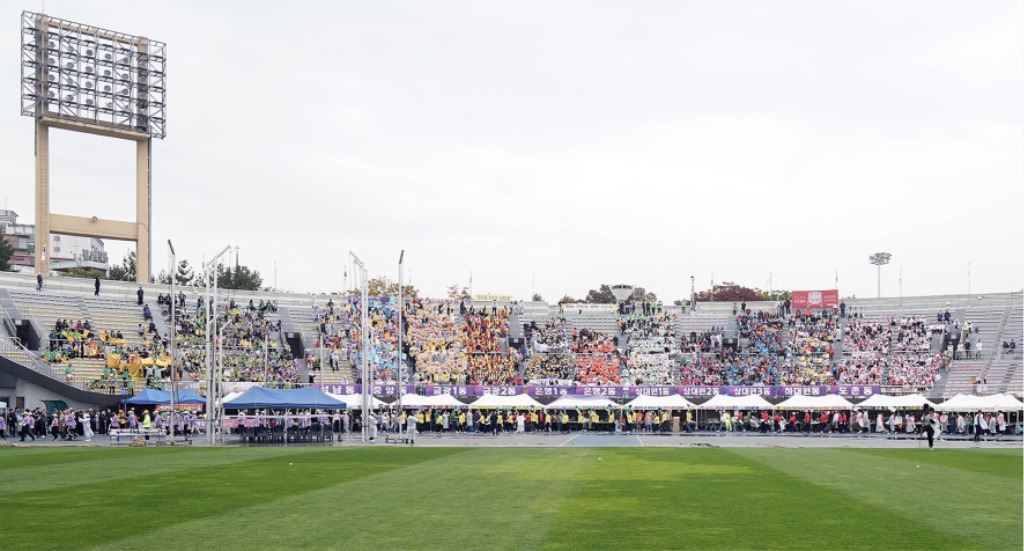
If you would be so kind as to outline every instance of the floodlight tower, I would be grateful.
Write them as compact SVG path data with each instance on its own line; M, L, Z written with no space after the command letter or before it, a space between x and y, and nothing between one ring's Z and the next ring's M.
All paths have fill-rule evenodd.
M136 242L137 250L136 281L148 284L151 271L151 167L152 138L163 139L166 134L166 44L145 37L129 35L26 11L21 17L21 113L35 119L36 188L35 265L37 273L48 274L50 264L46 249L52 233ZM95 216L75 216L50 212L49 132L52 128L134 141L136 145L136 218L132 222L99 219Z
M876 265L878 274L877 279L878 283L877 292L878 298L880 298L880 272L881 266L888 264L890 262L892 255L886 252L873 253L869 258L869 262L874 265Z

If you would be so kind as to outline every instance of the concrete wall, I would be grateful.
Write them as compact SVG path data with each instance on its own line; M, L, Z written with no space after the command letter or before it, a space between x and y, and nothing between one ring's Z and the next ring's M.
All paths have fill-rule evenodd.
M86 404L74 401L44 388L19 378L8 376L0 379L0 401L6 401L10 407L16 407L20 402L19 398L23 398L25 407L33 408L45 406L41 400L64 400L69 406L79 409L96 408L96 404Z

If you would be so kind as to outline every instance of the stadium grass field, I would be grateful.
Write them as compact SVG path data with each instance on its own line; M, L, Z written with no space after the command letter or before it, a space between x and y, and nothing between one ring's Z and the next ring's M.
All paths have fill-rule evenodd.
M114 449L29 447L0 450L0 548L9 549L676 549L1022 549L1022 454L1020 449L935 450L916 449L646 448L273 448Z

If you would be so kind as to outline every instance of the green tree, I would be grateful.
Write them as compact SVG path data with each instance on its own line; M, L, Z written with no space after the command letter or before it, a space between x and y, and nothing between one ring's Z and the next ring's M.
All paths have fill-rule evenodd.
M574 298L567 294L566 294L559 300L559 304L575 303L578 302L577 299Z
M397 297L398 293L398 286L397 282L392 282L382 276L372 278L367 282L368 296L373 297L377 297L392 296ZM406 284L402 288L403 298L417 298L419 291L411 285ZM354 294L358 295L362 293L362 288L350 290L348 294Z
M193 269L187 260L182 260L178 262L175 276L176 284L182 286L192 286L196 279L196 276Z
M541 302L543 301L543 297L538 293L534 293L532 296L532 301L535 302Z
M447 294L448 298L452 300L470 300L471 297L466 286L460 286L456 284L448 286Z
M16 249L14 247L10 242L0 237L0 271L11 271L12 267L10 262Z
M243 265L237 266L233 268L226 268L222 265L219 265L217 271L217 284L220 288L227 289L245 290L256 291L261 289L262 283L262 277L258 271Z
M107 279L113 280L130 281L135 281L136 277L137 263L137 259L135 251L130 251L124 258L120 265L114 265L110 266Z
M609 285L603 283L598 290L591 289L584 300L584 302L602 304L613 304L617 302L614 295L611 290Z
M609 285L603 283L598 290L590 290L583 302L602 304L616 304L617 301ZM632 296L627 298L625 302L629 303L635 300L651 302L657 301L657 297L655 293L646 291L643 287L635 287Z
M703 302L717 301L722 302L751 301L764 301L787 300L791 298L791 292L784 290L774 290L770 292L756 287L750 288L730 282L726 281L710 289L697 293L696 300Z
M66 277L92 279L99 277L103 278L103 274L101 271L93 269L86 269L79 267L74 267L62 273Z

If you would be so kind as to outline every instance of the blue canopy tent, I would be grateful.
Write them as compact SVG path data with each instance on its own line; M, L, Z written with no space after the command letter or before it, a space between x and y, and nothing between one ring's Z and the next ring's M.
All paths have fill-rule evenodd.
M291 390L279 390L260 387L252 387L238 397L224 403L224 409L246 409L261 408L280 409L295 408L318 409L344 409L348 406L343 402L329 396L316 387L308 387Z
M145 389L138 394L121 402L125 404L136 405L164 405L171 404L171 392L167 391L150 389ZM178 391L176 403L181 404L206 404L206 399L191 390L186 389Z

